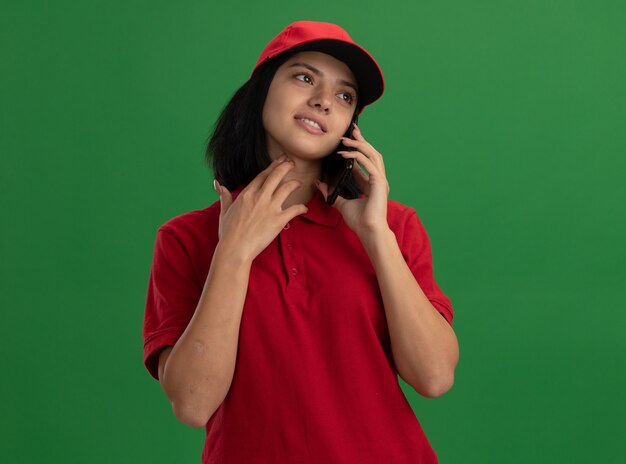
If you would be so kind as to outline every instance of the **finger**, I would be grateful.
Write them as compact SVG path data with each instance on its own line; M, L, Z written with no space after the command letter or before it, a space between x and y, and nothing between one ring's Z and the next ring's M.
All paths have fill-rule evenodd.
M371 176L361 168L361 164L357 162L357 168L353 169L353 175L357 184L363 193L367 196L369 196L373 185L371 181ZM389 183L386 181L386 177L383 176L382 180L386 185L386 189L388 195L390 191ZM380 181L377 185L381 185Z
M384 162L382 154L375 149L363 136L361 131L359 127L353 122L353 128L352 135L357 142L365 142L366 147L361 147L361 151L368 156L368 158L372 159L379 168L382 173L385 174L385 169Z
M362 134L360 128L355 124L357 123L352 123L353 128L352 135L356 140L361 141L365 141L365 139Z
M278 167L288 159L285 155L281 155L281 156L271 162L269 166L258 174L248 185L244 190L256 190L260 189L263 185L268 176Z
M353 176L357 185L361 191L367 195L369 192L370 185L369 182L369 175L362 170L358 165L352 171Z
M380 170L384 172L384 163L382 155L369 143L360 135L360 139L356 139L342 138L342 142L345 146L353 148L365 154L365 155L379 166Z
M382 164L382 156L372 145L365 141L361 141L352 139L347 139L345 138L341 140L343 144L348 147L355 151L359 151L365 155L374 162L378 164L379 160Z
M225 187L220 185L218 181L214 179L214 187L218 194L220 199L220 218L223 217L224 213L228 210L231 205L233 201L231 192Z
M295 167L295 163L290 160L286 160L278 166L268 175L260 189L260 191L267 195L271 197L275 192L277 188L281 183L288 172Z
M379 168L366 156L362 153L358 151L338 151L337 153L341 154L342 157L346 158L350 158L354 159L363 166L370 175L375 175L380 172Z
M363 139L361 140L350 138L345 137L341 137L341 140L342 144L348 147L352 147L360 150L362 149L367 150L368 147L373 149L373 148L368 142Z
M281 184L278 188L274 191L273 198L281 207L284 202L291 193L302 186L302 182L298 180L291 180Z
M372 148L374 147L363 137L361 132L356 127L351 134L351 138L347 137L341 137L342 141L347 140L347 141L357 145L360 146L366 145Z
M297 204L291 206L283 211L282 217L285 224L297 216L308 212L308 208L302 204Z

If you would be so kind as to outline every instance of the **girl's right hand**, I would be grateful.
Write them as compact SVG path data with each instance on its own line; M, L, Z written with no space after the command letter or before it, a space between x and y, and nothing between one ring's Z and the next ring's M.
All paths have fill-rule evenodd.
M294 167L294 163L290 161L283 155L274 161L263 171L256 176L240 193L233 202L232 193L215 181L215 187L220 197L219 238L220 244L228 246L237 251L242 259L251 261L269 245L287 223L296 216L308 212L306 206L302 204L293 205L283 211L282 205L289 195L302 185L300 181L292 180L281 183L285 175Z

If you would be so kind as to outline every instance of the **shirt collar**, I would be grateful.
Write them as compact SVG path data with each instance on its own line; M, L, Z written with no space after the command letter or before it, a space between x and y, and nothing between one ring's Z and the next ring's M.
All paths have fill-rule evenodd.
M341 216L340 212L335 208L327 204L322 194L318 189L316 193L306 206L307 206L308 210L305 214L299 215L300 218L331 228L335 228L337 225ZM243 189L246 186L241 186L231 192L234 200Z
M299 217L334 229L337 225L341 216L340 212L335 208L326 202L321 192L317 189L316 193L307 205L308 211Z

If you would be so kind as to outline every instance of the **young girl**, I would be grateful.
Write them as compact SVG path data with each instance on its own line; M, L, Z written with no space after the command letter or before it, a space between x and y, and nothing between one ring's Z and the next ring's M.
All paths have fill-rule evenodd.
M377 62L340 27L329 23L298 21L287 27L265 47L250 77L224 108L207 148L207 157L212 162L219 201L202 210L189 212L169 220L158 229L148 290L144 326L144 362L151 375L159 380L177 418L192 427L207 427L202 463L437 463L437 458L398 383L398 374L422 396L437 397L451 388L458 357L458 343L452 327L452 306L434 280L429 239L414 210L391 200L382 156L365 138L355 123L363 108L381 97L385 85ZM355 163L346 185L336 185L349 160ZM327 198L338 188L339 194L331 207Z

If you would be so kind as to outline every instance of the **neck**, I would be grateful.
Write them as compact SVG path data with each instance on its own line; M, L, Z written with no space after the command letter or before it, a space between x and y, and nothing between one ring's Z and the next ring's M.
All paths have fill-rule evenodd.
M315 195L317 191L315 181L321 178L321 160L308 161L292 158L295 163L295 167L283 178L283 183L294 179L299 181L303 184L289 195L283 204L283 208L287 208L295 204L307 204Z

